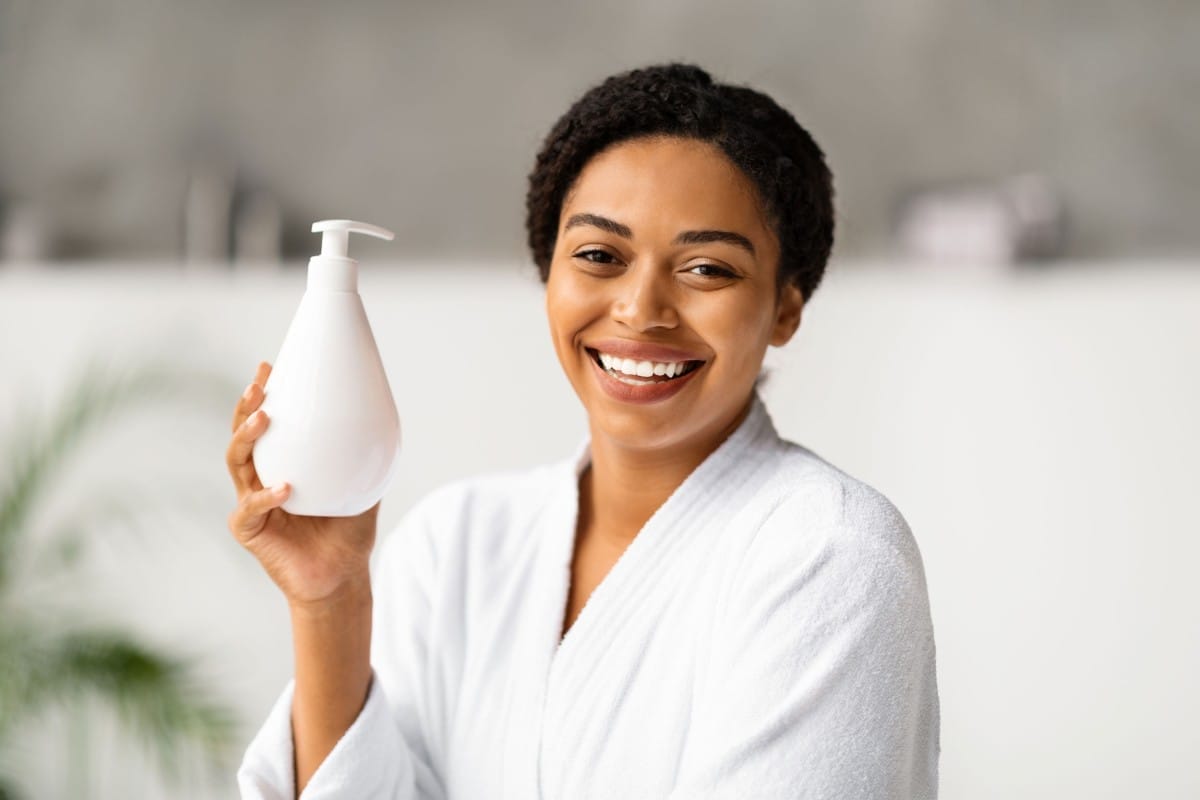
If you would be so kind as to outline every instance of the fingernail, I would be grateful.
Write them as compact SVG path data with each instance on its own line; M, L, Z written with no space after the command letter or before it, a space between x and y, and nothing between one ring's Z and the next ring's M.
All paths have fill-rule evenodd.
M276 495L282 495L286 490L286 484L279 484L271 488L272 493Z
M243 399L247 400L251 397L253 390L254 384L250 383L244 391L242 395Z

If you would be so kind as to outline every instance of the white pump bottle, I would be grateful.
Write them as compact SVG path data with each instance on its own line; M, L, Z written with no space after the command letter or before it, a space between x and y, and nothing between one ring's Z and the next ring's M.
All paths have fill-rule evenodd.
M358 263L347 256L349 233L363 233L391 241L395 234L380 227L348 220L328 220L314 223L311 230L323 233L321 254L309 260L306 289L266 384L262 407L270 422L253 446L253 463L265 488L287 481L292 490L282 509L294 515L340 517L357 515L373 506L383 496L394 473L400 441L399 415L358 290Z

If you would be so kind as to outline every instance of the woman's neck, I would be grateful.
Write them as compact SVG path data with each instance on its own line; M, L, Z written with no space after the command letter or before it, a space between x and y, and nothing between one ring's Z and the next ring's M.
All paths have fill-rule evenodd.
M580 515L583 529L599 535L617 545L625 546L634 538L653 514L683 482L741 423L749 412L752 403L748 402L732 421L713 433L665 448L646 449L629 447L591 426L590 463L580 478Z

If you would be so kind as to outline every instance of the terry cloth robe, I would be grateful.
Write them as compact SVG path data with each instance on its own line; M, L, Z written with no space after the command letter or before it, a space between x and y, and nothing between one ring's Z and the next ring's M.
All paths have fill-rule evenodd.
M827 798L832 800L936 798L940 747L934 640L922 558L905 519L884 496L801 446L780 438L758 394L746 419L655 512L594 592L561 642L576 526L578 478L591 456L588 439L562 462L459 481L436 490L417 503L381 545L373 576L375 602L371 681L364 708L307 784L302 799L582 800ZM246 752L237 777L243 798L294 798L290 681Z

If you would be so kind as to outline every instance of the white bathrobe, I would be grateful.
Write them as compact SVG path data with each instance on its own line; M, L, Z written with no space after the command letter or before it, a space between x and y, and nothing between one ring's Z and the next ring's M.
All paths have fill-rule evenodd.
M578 476L591 455L587 440L560 463L455 482L424 497L382 543L374 574L373 676L365 707L306 786L302 799L635 800L642 798L829 798L936 798L940 743L934 640L922 559L906 521L884 496L804 448L779 437L759 396L744 421L657 510L594 592L560 643L576 524ZM238 776L243 798L294 798L290 682L245 754Z

